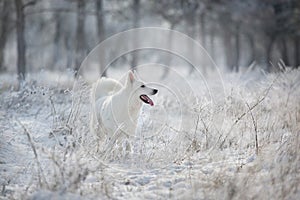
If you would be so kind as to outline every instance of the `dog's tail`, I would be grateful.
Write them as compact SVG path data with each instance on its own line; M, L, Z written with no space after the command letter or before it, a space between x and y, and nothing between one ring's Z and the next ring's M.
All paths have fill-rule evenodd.
M119 82L115 80L110 78L103 77L100 79L93 85L92 92L94 92L94 96L95 100L96 100L102 97L111 95L119 91L123 86Z

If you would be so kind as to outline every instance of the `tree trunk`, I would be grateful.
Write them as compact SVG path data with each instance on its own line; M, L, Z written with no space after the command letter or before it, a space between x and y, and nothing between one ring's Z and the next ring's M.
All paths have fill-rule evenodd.
M251 66L251 65L255 60L256 62L256 57L255 46L255 42L253 36L254 35L249 34L245 35L247 36L249 42L250 48L250 55L246 65L247 65L247 67Z
M133 28L137 28L139 27L140 19L140 0L133 0L133 14L134 12L133 19ZM138 60L138 51L134 51L135 52L132 52L131 69L135 68L137 66ZM136 47L137 47L139 40L139 39L138 35L134 35L133 42L133 46Z
M239 71L239 67L240 53L240 28L239 26L241 25L237 24L236 23L235 39L235 59L234 63L235 71L237 72Z
M223 43L225 59L225 63L227 68L231 71L233 71L234 67L233 58L233 46L232 44L230 31L225 28L224 27L223 36Z
M173 23L171 23L168 39L167 44L167 50L170 50L170 52L167 52L166 59L166 68L165 68L161 77L162 80L166 78L169 73L170 69L170 65L172 61L172 51L173 35L173 30L175 26L175 24Z
M215 45L214 46L215 40L215 35L216 37L215 31L212 27L210 31L209 44L209 53L213 61L216 62L216 58ZM213 67L212 63L210 63L211 66L209 67Z
M71 39L70 39L69 35L65 34L63 34L63 42L66 49L66 64L67 68L72 68L74 61L74 51Z
M80 68L80 65L85 55L85 36L84 31L85 13L85 1L83 0L77 0L77 20L76 39L76 44L75 63L75 70L74 68L75 73L74 74L76 78L78 76L78 72Z
M22 0L15 0L16 16L16 21L17 41L17 53L18 57L17 62L17 69L19 83L20 82L24 80L25 80L26 66L26 47L24 31L25 31L25 20L24 9Z
M194 41L196 37L196 33L195 26L196 28L195 16L193 15L189 15L188 20L189 26L188 28L189 34L188 34ZM193 44L193 46L191 47L188 46L188 50L193 59L194 61L196 57L195 52L195 48L197 48L197 46ZM201 67L199 66L194 66L191 64L188 65L190 66L189 75L191 75L193 73L196 67Z
M0 72L5 70L4 63L4 50L7 38L8 32L8 22L7 22L9 18L9 1L5 0L3 3L2 8L2 10L0 14L0 18L1 22L0 27Z
M279 48L281 56L281 58L286 66L290 66L289 60L288 57L288 53L287 42L285 38L283 36L281 39L280 37L279 44L280 42L279 47L281 48Z
M207 51L207 46L206 31L205 16L205 15L203 12L200 16L200 40L201 44L206 51Z
M95 0L96 7L97 11L96 14L97 20L96 18L97 26L97 30L99 42L100 42L104 41L105 37L105 22L103 6L103 0ZM104 53L100 55L100 72L100 76L106 76L105 61L106 58L105 51L102 52Z
M267 72L271 72L272 68L272 66L270 62L271 62L272 52L273 45L275 40L275 38L276 37L272 36L271 35L270 40L271 41L267 42L266 49L266 57L265 61L267 68Z
M300 36L296 36L294 40L295 40L294 45L294 50L295 48L294 52L294 55L295 63L294 67L297 68L300 66Z
M205 16L204 12L200 14L200 32L199 30L200 36L200 42L205 51L209 50L207 48L207 42L206 31ZM203 63L202 61L202 66L204 75L206 75L206 70L208 63L205 62L207 59L203 58L204 62Z
M55 13L54 17L55 21L55 31L53 45L54 45L53 50L53 55L50 66L50 70L54 70L57 63L60 59L61 53L61 48L59 46L61 35L61 24L60 15L59 13Z

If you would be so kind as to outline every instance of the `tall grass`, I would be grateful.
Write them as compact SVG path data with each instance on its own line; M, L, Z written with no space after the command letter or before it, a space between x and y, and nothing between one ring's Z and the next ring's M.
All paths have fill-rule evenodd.
M300 142L299 138L300 124L300 70L287 70L283 73L267 75L259 80L245 83L238 74L224 75L225 98L214 102L210 101L207 94L187 102L182 108L182 112L178 114L173 102L162 95L158 100L169 109L173 116L182 118L182 125L177 127L162 119L160 109L143 110L142 115L147 116L142 119L136 136L126 140L133 146L131 153L122 151L119 144L102 134L94 134L89 131L89 117L90 113L89 96L90 86L80 80L73 90L62 87L39 86L39 81L29 84L20 91L6 90L2 92L0 113L5 117L1 118L2 142L9 144L0 146L5 154L18 154L17 147L29 152L20 160L10 160L3 156L0 157L2 166L13 164L20 167L15 179L15 168L2 173L2 197L14 199L25 197L38 199L59 197L66 198L77 197L106 199L150 198L201 199L296 199L300 197L299 187L300 183ZM17 146L22 142L24 146Z

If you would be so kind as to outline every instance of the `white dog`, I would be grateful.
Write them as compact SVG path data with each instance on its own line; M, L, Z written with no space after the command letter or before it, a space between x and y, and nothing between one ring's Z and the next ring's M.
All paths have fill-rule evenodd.
M149 95L155 95L159 90L148 87L141 81L137 78L136 73L129 71L126 78L126 82L124 86L116 80L108 78L100 78L97 82L93 84L91 95L92 112L91 117L91 131L98 134L107 134L108 137L112 137L114 135L118 132L119 136L123 137L124 136L128 137L134 135L137 126L137 122L142 103L148 104L152 106L154 105L153 101L149 97Z

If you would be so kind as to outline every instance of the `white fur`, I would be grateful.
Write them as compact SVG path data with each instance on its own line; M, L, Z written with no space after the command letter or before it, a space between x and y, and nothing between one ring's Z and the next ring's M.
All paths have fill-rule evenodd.
M103 134L108 134L109 137L116 133L116 131L119 131L121 135L128 137L129 136L134 136L136 128L140 110L143 103L139 96L143 94L147 95L151 95L156 94L157 90L147 87L140 87L145 84L138 80L136 76L130 70L127 75L126 83L124 86L117 81L109 78L102 78L93 84L91 95L91 103L92 107L91 120L91 131L96 133L100 136Z

